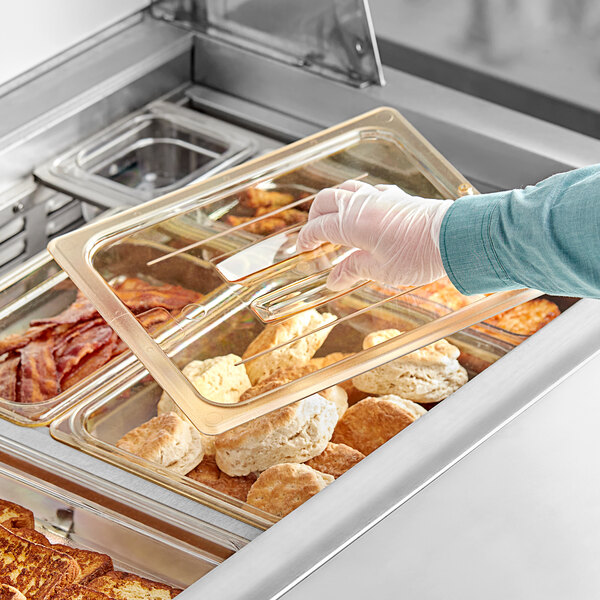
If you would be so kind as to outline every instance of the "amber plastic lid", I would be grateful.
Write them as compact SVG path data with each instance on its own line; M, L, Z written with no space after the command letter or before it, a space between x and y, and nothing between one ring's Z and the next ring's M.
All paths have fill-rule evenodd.
M475 190L448 162L393 109L381 108L288 146L219 175L58 238L49 245L50 252L167 393L201 432L214 435L360 374L538 295L530 290L504 292L466 301L455 310L412 328L402 321L403 296L415 288L394 289L363 282L351 290L333 294L324 286L328 272L353 249L326 244L309 253L298 254L295 245L298 232L307 215L311 201L320 190L354 178L373 184L395 184L411 194L429 198L456 198ZM341 323L350 324L358 334L355 348L330 364L242 402L228 404L200 393L185 376L181 359L172 359L188 341L205 335L204 355L190 358L202 360L222 355L223 340L210 336L222 323L236 323L229 335L236 335L247 320L259 328L272 327L311 310L326 314L319 324L299 330L264 349L243 355L243 364L277 353L308 336L327 338L327 333ZM150 282L159 263L164 280L164 263L183 253L209 266L222 280L222 287L176 313L165 307L159 334L148 334L114 289L116 266L111 262L111 278L105 275L106 256L117 244L151 244L155 256L138 276ZM375 325L385 312L385 324L396 323L403 334L365 350L359 340L367 322ZM179 286L175 271L171 283Z

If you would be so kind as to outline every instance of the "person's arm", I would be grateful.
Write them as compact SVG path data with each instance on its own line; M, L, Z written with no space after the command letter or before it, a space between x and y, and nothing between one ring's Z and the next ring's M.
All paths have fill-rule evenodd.
M556 175L528 188L458 199L447 211L442 222L439 241L441 255L444 267L453 284L464 294L469 294L527 287L558 295L600 297L600 166L597 165Z
M311 207L309 220L300 233L298 243L299 250L310 250L325 241L359 249L332 269L327 285L334 290L346 289L361 279L370 279L397 286L426 284L446 274L461 292L468 294L529 287L548 293L576 296L600 297L600 164L554 176L524 190L515 190L462 198L454 202L413 197L394 186L377 186L351 181L319 192Z

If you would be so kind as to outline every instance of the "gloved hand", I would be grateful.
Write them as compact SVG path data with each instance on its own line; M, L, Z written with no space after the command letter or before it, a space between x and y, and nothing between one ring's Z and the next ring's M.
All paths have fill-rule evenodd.
M297 241L297 249L301 251L313 250L325 241L359 249L331 270L326 286L335 291L347 289L360 280L369 279L394 286L419 285L429 283L445 275L439 248L439 235L443 217L453 201L445 200L425 199L409 195L396 186L390 185L373 186L357 181L348 181L338 187L325 189L318 193L311 207L307 224L302 228Z

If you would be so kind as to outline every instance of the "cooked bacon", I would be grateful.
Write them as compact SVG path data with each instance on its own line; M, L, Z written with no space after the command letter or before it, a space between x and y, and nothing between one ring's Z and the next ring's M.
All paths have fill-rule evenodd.
M135 314L147 311L154 308L164 308L168 310L176 310L197 302L202 299L202 295L197 292L173 285L166 285L159 287L148 286L147 288L141 288L130 290L121 288L115 291L119 297L128 307Z
M82 361L85 356L94 352L111 342L113 334L113 330L107 324L99 324L77 334L70 340L68 344L62 346L55 354L56 365L59 378L62 379Z
M60 332L56 332L54 336L55 342L53 350L55 357L63 352L65 347L69 345L73 339L89 329L105 323L101 317L97 317L97 318L79 323L70 325L64 325L65 329Z
M16 351L18 356L10 356L0 364L0 397L27 403L41 402L53 397L88 376L127 348L82 293L78 293L74 303L57 316L33 321L29 330L21 334L10 335L0 341L0 355ZM115 291L134 313L142 313L138 317L143 326L151 332L171 318L171 312L175 312L202 299L201 294L176 285L155 286L139 278L127 278L115 285Z
M18 401L24 403L35 403L47 400L57 395L60 391L57 374L56 364L53 355L53 348L54 342L53 337L45 339L34 340L20 350L21 362L20 360L19 374L20 386L18 390Z
M93 353L89 354L72 370L61 381L61 386L63 391L71 387L93 373L107 363L115 354L114 350L118 342L118 336L113 333L109 342L104 345Z
M32 327L22 334L12 334L0 340L0 355L12 351L17 350L27 345L29 342L34 340L42 335L55 325L46 324Z
M20 361L20 357L18 356L6 360L0 364L0 398L7 401L14 402L17 400L17 374Z
M145 329L150 333L156 330L159 326L168 321L172 320L172 315L164 309L153 309L151 310L140 314L136 317Z
M54 317L43 319L38 319L31 322L30 325L33 326L45 324L72 324L90 320L99 316L99 314L91 302L79 291L75 300L65 311Z

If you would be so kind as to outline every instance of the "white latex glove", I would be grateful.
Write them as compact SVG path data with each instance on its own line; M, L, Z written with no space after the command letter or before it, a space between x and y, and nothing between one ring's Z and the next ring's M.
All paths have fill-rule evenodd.
M357 181L348 181L338 187L325 189L318 193L311 207L307 224L301 230L296 247L301 251L313 250L325 241L359 249L333 268L326 283L330 289L337 291L349 288L358 281L367 279L394 286L419 285L429 283L445 275L439 248L439 235L443 217L453 201L445 200L425 199L409 195L396 186L386 185L373 186Z

